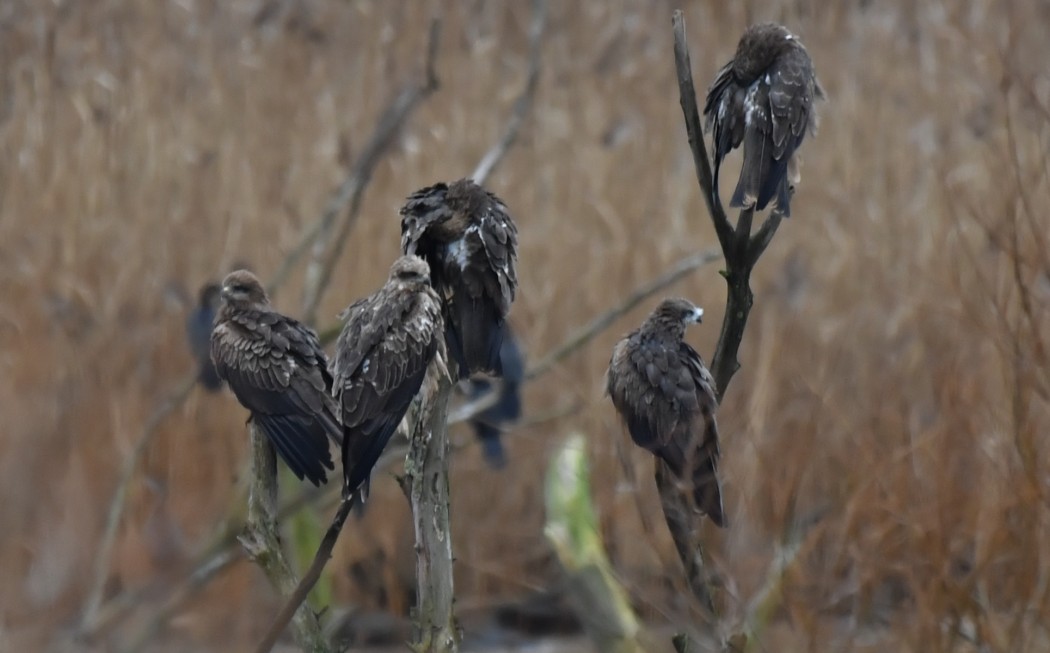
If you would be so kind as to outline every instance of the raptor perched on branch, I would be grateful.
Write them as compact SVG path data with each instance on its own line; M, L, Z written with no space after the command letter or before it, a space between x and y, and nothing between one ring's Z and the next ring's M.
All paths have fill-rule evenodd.
M614 348L607 376L607 391L635 443L664 460L675 475L691 488L695 507L719 526L726 526L719 482L717 477L718 433L715 412L717 405L714 380L697 352L683 340L686 325L701 322L703 311L685 299L665 299L650 315L639 328L618 342Z
M713 130L714 152L714 190L717 194L720 164L729 152L743 144L744 156L740 176L729 206L764 210L772 199L784 217L790 216L790 192L800 179L796 151L809 131L815 131L818 123L813 100L824 98L824 93L817 79L809 54L798 38L781 25L763 22L749 27L740 40L734 58L721 68L709 89L704 109L707 128Z
M461 379L478 371L501 375L500 350L504 336L506 320L516 289L517 229L503 201L468 178L448 184L439 183L413 193L402 208L402 249L404 253L418 255L429 263L433 287L443 300L446 342L451 359L457 362Z
M327 368L328 362L314 331L297 321L273 310L263 286L253 274L245 270L237 270L227 275L222 284L221 293L222 302L211 337L211 355L219 377L226 381L238 399L251 413L251 418L267 436L280 456L299 479L305 478L318 486L328 480L324 469L334 469L327 438L339 444L343 442L343 429L336 415L336 405L330 394L332 379Z
M347 321L338 339L332 367L334 394L346 431L342 452L344 476L344 496L349 496L367 482L372 470L423 383L428 367L438 350L442 328L441 302L430 284L431 272L425 261L415 256L403 256L394 262L387 283L372 295L354 303L344 313Z

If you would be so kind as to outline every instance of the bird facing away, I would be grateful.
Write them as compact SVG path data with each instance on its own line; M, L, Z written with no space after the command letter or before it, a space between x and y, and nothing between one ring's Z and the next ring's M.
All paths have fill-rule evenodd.
M717 472L718 436L715 412L717 405L714 380L697 352L683 340L686 325L701 322L703 311L685 299L665 299L648 317L639 328L617 343L613 351L607 378L607 391L636 444L648 450L666 462L676 476L691 487L695 507L719 526L726 525Z
M342 444L343 430L338 420L335 402L331 395L332 378L327 369L327 360L315 332L297 321L274 311L258 278L246 270L237 270L227 275L222 284L221 294L222 302L211 337L211 354L219 376L226 381L242 405L251 412L251 419L266 435L286 464L300 480L305 478L318 486L328 480L324 469L334 469L327 438Z
M504 448L499 437L504 427L520 418L522 409L521 396L521 386L524 381L525 371L524 355L508 323L506 327L500 351L500 361L502 368L502 377L495 403L476 415L471 421L476 437L482 443L484 457L492 468L502 468L506 462ZM478 399L493 390L491 382L486 379L479 378L469 380L469 396L473 399Z
M749 27L740 40L734 58L720 69L708 92L704 109L707 128L713 130L714 156L714 192L717 193L720 164L729 152L743 144L743 161L740 176L729 206L764 209L773 199L779 212L786 217L790 215L790 195L800 178L796 153L808 131L815 131L818 123L813 100L824 98L824 92L817 79L809 54L798 38L781 25L763 22Z
M445 319L445 337L450 357L459 367L459 378L465 378L476 372L502 374L499 353L505 330L505 321L516 292L517 229L503 201L471 180L465 179L448 184L439 183L413 193L402 208L402 253L418 255L430 265L432 285L442 299Z
M207 283L201 287L197 306L188 316L185 323L187 338L191 352L197 361L198 367L198 382L207 390L213 392L219 390L222 386L222 381L219 377L211 357L211 334L216 315L220 302L220 285L216 283Z
M338 339L332 369L334 379L333 394L346 430L342 451L344 478L344 497L348 497L368 481L370 473L422 385L429 365L437 352L442 330L441 301L430 284L430 269L425 261L415 256L403 256L395 261L386 284L372 295L354 303L346 310L347 321Z

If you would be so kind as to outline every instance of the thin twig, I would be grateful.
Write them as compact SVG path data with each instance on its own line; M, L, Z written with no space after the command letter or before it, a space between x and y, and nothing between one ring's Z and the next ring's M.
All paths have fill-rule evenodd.
M123 462L120 476L108 509L106 523L95 562L93 580L78 629L79 634L85 634L93 628L98 616L106 583L109 577L116 538L121 523L129 487L139 460L152 442L162 422L184 402L196 383L197 375L195 371L185 377L167 399L161 402L147 420L132 450Z
M312 588L320 578L324 568L331 556L339 535L348 516L360 498L360 492L356 491L341 501L335 516L327 531L309 568L287 600L285 606L275 619L263 640L256 649L256 653L269 653L286 626L300 608L308 610L303 604Z
M359 215L364 192L380 159L390 146L414 110L440 86L434 68L441 28L440 20L435 18L431 24L425 62L425 78L422 84L414 83L402 90L388 108L383 111L372 137L355 163L352 173L343 184L323 214L322 223L315 237L313 260L307 268L302 312L304 322L314 324L317 309L334 269L344 250L349 234ZM334 239L329 238L335 218L348 202L349 208Z
M532 104L539 79L542 55L542 42L546 21L546 0L532 0L533 15L529 30L529 42L530 46L526 84L521 94L515 101L511 117L499 141L485 154L470 177L479 185L483 185L495 168L507 154L515 142L526 115Z
M562 344L546 355L526 372L525 379L531 380L545 373L586 344L596 336L608 328L619 318L653 295L663 290L696 269L718 259L722 255L718 250L710 249L686 257L675 264L667 271L631 292L622 302L592 320L586 325L573 332Z
M746 261L748 265L754 266L758 259L766 249L774 236L782 220L782 214L778 211L774 209L765 221L749 242ZM788 192L793 193L793 189Z

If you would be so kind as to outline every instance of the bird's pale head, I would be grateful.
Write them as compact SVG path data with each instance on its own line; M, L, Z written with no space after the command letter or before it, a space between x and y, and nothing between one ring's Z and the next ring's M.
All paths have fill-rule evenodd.
M681 298L669 298L662 301L650 315L645 324L646 328L678 337L684 335L685 330L688 325L702 322L703 309L698 307L688 300Z
M774 23L760 23L749 26L740 39L734 59L734 71L739 78L748 80L756 77L770 65L782 51L790 47L794 47L798 42L797 38L784 26Z
M406 283L430 283L430 268L426 261L419 257L412 255L407 255L399 258L393 263L390 273L390 280Z
M265 290L257 277L247 270L237 270L228 274L223 281L221 291L222 300L233 305L245 305L268 304L269 300Z

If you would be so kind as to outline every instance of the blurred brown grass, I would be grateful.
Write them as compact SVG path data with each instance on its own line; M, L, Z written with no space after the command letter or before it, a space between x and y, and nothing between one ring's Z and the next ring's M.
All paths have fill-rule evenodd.
M721 410L725 483L733 529L709 536L717 567L729 584L733 619L760 583L776 543L795 521L814 523L785 587L784 619L769 634L785 650L952 650L957 637L943 624L969 617L991 651L1046 650L1050 605L1047 506L1048 351L1050 78L1045 70L1047 6L1035 0L851 3L775 0L737 4L713 0L685 4L697 84L703 89L749 19L779 19L804 37L829 96L819 135L805 144L803 180L794 208L755 274L756 303L737 375ZM7 3L0 10L0 399L6 419L0 446L2 643L31 648L72 623L85 594L119 467L153 408L191 366L181 332L187 297L241 259L267 276L322 207L388 100L419 68L430 8L402 2L312 0L153 3L108 0L92 3ZM619 1L552 5L540 89L520 143L489 184L512 208L521 230L521 291L512 318L534 358L677 258L715 242L695 184L674 83L668 2ZM649 457L629 446L601 389L610 346L651 308L650 302L528 389L527 409L536 414L579 401L575 415L517 430L509 439L510 468L489 472L473 447L455 460L453 482L458 591L466 608L558 583L541 527L540 482L552 444L574 429L589 435L602 524L614 564L648 619L686 620L677 560L659 519ZM398 247L397 207L408 191L467 174L498 134L525 74L528 3L474 3L449 5L437 69L443 88L417 113L369 187L363 213L320 314L330 316L381 282ZM112 589L138 586L183 569L232 507L245 446L244 412L231 397L196 394L164 425L135 480L117 545ZM411 601L411 526L396 484L381 477L367 518L350 526L330 567L340 601L404 612ZM257 636L277 601L257 570L244 563L185 608L165 636L199 643L246 642ZM703 353L713 351L725 288L712 266L672 290L706 306L710 321L690 336ZM274 298L287 313L299 311L299 279Z

